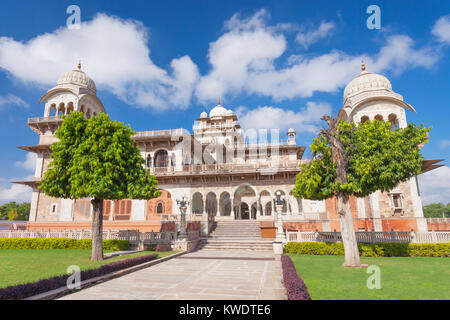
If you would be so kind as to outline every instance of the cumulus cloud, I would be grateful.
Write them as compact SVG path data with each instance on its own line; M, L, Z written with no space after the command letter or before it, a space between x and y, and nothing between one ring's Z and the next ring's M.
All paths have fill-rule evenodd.
M365 58L368 69L373 72L382 72L391 71L399 73L408 68L419 67L430 68L438 59L437 53L427 46L416 48L414 40L405 35L392 35L388 37L385 43L376 54L349 55L342 51L332 50L328 53L314 56L291 55L286 57L287 67L278 67L277 61L287 49L287 42L284 33L285 28L279 28L268 25L267 20L268 16L264 10L260 10L249 18L241 19L239 15L235 15L225 24L226 32L209 46L208 58L211 65L211 70L201 78L199 84L196 88L196 96L201 101L213 101L219 96L243 93L267 96L277 101L299 97L310 97L316 92L335 92L346 85L359 71L361 57ZM324 22L321 32L313 33L308 37L307 33L300 37L300 41L307 43L308 39L317 39L330 32L331 25Z
M20 203L23 202L31 202L32 189L28 186L9 183L4 180L5 179L0 179L0 205L6 203L13 201ZM21 179L16 180L24 180L31 179L33 176L28 176Z
M251 94L268 97L275 101L311 96L316 92L335 92L343 87L358 73L361 57L365 58L368 69L373 72L402 72L407 68L421 67L430 68L438 59L438 53L428 46L417 47L412 39L405 35L390 35L377 53L369 55L363 53L351 55L337 50L318 55L286 55L288 44L285 35L289 32L298 32L299 27L289 23L271 25L268 21L270 17L266 10L261 10L245 18L237 13L224 23L223 33L217 40L210 43L207 56L211 68L206 74L200 75L198 67L187 55L174 58L167 70L154 64L150 57L151 50L148 46L149 33L142 23L134 20L126 20L100 13L91 20L83 22L79 30L63 28L36 37L24 42L7 37L0 37L0 67L19 80L49 87L54 85L59 74L72 68L81 58L85 70L96 82L99 88L109 91L128 104L163 110L173 108L187 108L193 101L193 95L202 103L210 102L229 95ZM317 29L297 34L297 41L306 46L331 34L334 23L323 21ZM442 23L437 23L432 32L436 33Z
M331 22L322 21L324 22L321 22L318 28L314 30L310 30L305 32L299 32L296 37L296 41L306 49L312 44L320 40L329 36L333 33L335 26L334 22L329 21Z
M419 176L419 185L423 204L435 203L436 202L446 203L450 203L450 166L444 166L431 171L430 171Z
M170 65L171 69L169 72L155 65L150 58L150 51L148 45L148 39L149 35L142 23L134 20L125 20L104 14L99 14L90 21L83 22L79 30L61 28L53 32L40 35L26 42L17 41L8 37L0 37L0 66L15 77L23 81L49 86L54 85L59 75L63 72L71 69L81 59L87 73L93 78L97 85L110 91L125 102L144 107L150 106L157 109L164 109L172 107L187 107L191 100L191 94L199 76L197 67L188 56L173 59Z
M16 167L20 167L25 169L26 170L30 171L34 171L36 167L36 162L37 156L35 153L31 153L31 152L26 155L26 160L24 161L17 161L15 164Z
M439 143L439 147L442 149L447 149L445 148L450 147L450 140L441 140Z
M330 114L332 109L329 104L325 103L308 102L305 108L300 108L297 112L292 110L288 110L276 107L268 106L264 106L251 110L241 107L237 112L241 124L244 130L253 129L280 129L280 134L284 134L291 127L295 129L297 133L304 132L316 133L319 128L320 118L325 114Z
M438 40L439 41L448 44L450 44L450 15L445 15L447 16L440 17L437 21L433 27L432 32L432 33Z
M29 107L29 104L19 97L16 96L12 94L9 94L5 96L0 96L0 108L4 107L5 106L14 106Z

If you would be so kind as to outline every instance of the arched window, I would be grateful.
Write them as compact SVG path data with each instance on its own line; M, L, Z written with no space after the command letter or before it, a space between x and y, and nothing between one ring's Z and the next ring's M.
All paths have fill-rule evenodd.
M88 120L91 116L91 111L89 108L86 113L86 118L88 118Z
M365 122L369 121L369 117L367 116L363 116L360 121L360 123L365 123Z
M157 214L163 214L164 212L164 207L163 202L162 204L161 202L157 204Z
M156 167L168 167L168 152L165 150L161 150L157 152L155 156L154 165Z
M64 115L65 113L65 107L64 103L60 103L59 107L58 108L58 115Z
M380 121L384 121L383 118L383 116L381 115L377 115L376 114L375 119Z
M73 104L73 102L69 102L68 106L67 107L66 114L69 115L70 115L70 111L71 113L74 109Z
M391 124L391 129L394 130L399 128L399 123L396 115L394 114L390 114L388 117L388 119Z
M269 201L270 202L266 203L265 208L265 215L267 216L271 216L272 208L272 203Z

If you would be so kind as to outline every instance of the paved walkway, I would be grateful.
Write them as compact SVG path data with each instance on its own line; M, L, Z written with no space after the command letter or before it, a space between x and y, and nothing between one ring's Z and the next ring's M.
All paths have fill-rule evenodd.
M190 253L130 274L97 285L61 298L65 300L92 300L115 299L148 300L152 299L173 300L243 300L274 299L278 300L287 299L285 290L282 280L281 262L275 260L273 252L202 250Z

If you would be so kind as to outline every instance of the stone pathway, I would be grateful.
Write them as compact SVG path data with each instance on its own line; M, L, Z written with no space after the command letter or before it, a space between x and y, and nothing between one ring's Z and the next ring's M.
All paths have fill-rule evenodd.
M287 299L285 290L282 280L281 261L276 261L273 252L210 250L202 250L190 253L133 273L97 285L61 298L65 300L101 300L105 299L158 300L247 300L282 300Z

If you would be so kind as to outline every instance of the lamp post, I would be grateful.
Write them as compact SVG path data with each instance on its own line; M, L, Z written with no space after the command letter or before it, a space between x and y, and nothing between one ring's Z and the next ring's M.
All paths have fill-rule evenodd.
M176 200L177 204L179 207L181 215L180 218L180 228L179 239L186 239L187 237L186 228L185 223L186 225L186 210L190 203L186 198L184 195L181 200L178 199Z
M283 243L286 242L286 237L283 230L283 223L281 220L281 211L283 208L283 206L286 202L286 200L281 197L281 193L282 192L278 191L275 194L275 199L273 200L277 211L277 219L275 223L275 225L277 228L277 233L275 241L273 245L274 252L277 254L282 254L283 252Z

